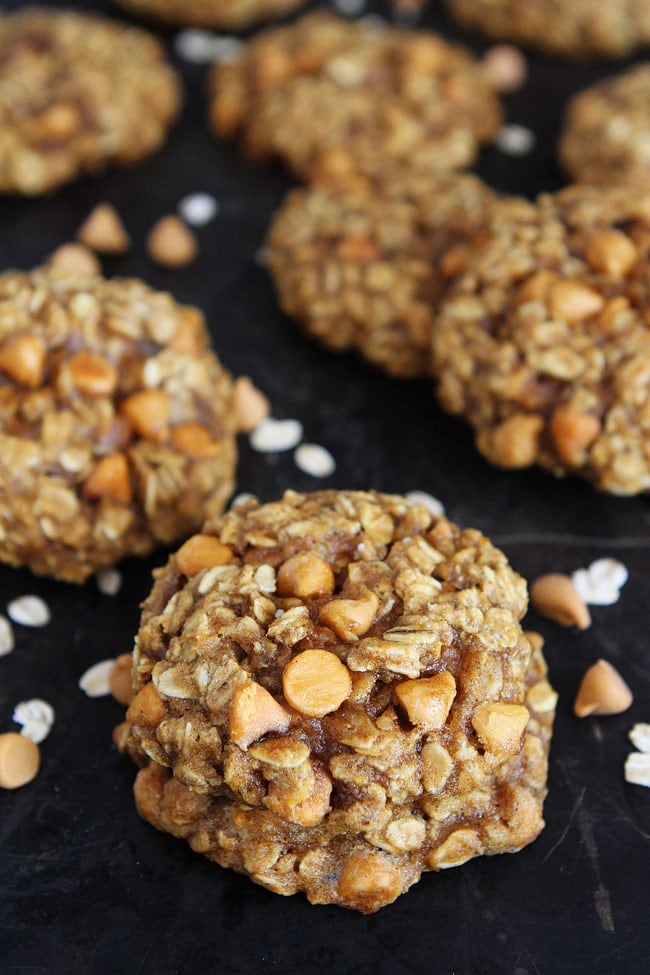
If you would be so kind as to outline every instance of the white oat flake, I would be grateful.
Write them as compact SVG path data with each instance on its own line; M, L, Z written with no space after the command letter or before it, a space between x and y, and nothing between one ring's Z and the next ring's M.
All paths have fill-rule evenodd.
M114 568L107 568L99 571L96 575L96 583L99 590L103 595L110 596L114 596L120 591L123 581L123 577L120 571Z
M527 155L534 149L536 142L536 137L534 132L527 127L517 123L510 123L501 127L495 138L495 147L505 154L514 157L519 157Z
M650 724L636 723L629 733L629 738L636 748L642 753L650 754Z
M309 443L303 443L298 446L293 454L295 464L302 472L314 477L324 478L332 475L336 469L336 463L331 453L321 445Z
M367 0L333 0L333 6L336 11L343 16L354 17L358 16L366 10L367 6Z
M620 591L627 581L629 575L626 566L618 560L610 558L603 558L595 561L586 568L576 570L571 576L573 584L586 604L607 606L615 604L620 596Z
M638 752L629 753L625 762L624 771L625 780L629 783L644 786L650 788L650 754Z
M55 713L51 705L42 699L36 698L21 702L15 706L12 717L13 721L22 726L20 734L24 737L29 738L34 744L40 744L48 735L54 723Z
M211 194L203 192L197 192L183 197L178 204L177 209L179 214L188 225L199 227L206 225L215 218L219 211L219 204L216 198Z
M12 652L14 648L14 636L12 627L10 622L4 615L0 614L0 657L8 654Z
M189 28L179 32L175 38L174 45L177 55L189 63L199 65L210 64L218 62L222 63L233 60L240 52L242 44L241 40L231 35L219 35L210 31L196 28Z
M110 677L115 664L115 659L105 659L95 664L85 671L79 680L78 685L81 690L90 698L95 698L110 695Z
M25 595L12 600L9 604L7 608L8 615L12 621L21 625L33 627L41 627L47 625L51 619L51 615L50 610L46 602L40 597L36 595Z
M292 419L277 420L270 417L263 420L250 434L249 441L253 449L259 452L266 453L282 452L290 450L296 447L302 438L303 432L302 424L298 420Z
M430 494L419 490L414 490L406 494L406 499L411 503L421 505L431 514L436 517L443 516L445 512L445 508L441 501Z

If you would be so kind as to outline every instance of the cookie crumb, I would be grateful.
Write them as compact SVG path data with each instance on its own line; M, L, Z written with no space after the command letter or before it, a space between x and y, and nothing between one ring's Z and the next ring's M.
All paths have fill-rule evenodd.
M440 500L426 492L415 490L406 494L406 499L411 503L421 505L431 514L437 517L444 516L445 512L444 506Z
M111 204L101 203L95 207L80 227L77 233L77 239L87 247L96 252L102 254L119 255L124 253L131 247L131 240L125 229L120 216L115 208Z
M291 419L277 420L269 416L261 422L250 435L249 441L253 449L259 452L266 453L284 452L295 448L301 441L303 434L303 427L299 420Z
M13 651L14 647L14 636L10 621L5 616L0 613L0 657L7 655Z
M102 594L108 596L114 596L120 591L123 581L123 576L119 570L112 568L108 568L100 571L96 574L96 581L97 587Z
M215 218L219 211L219 204L216 198L208 193L198 192L186 196L181 199L177 208L182 219L191 226L195 226L199 227L207 224Z
M110 680L113 669L116 661L112 658L98 662L85 671L79 680L78 686L88 697L93 698L107 696L111 693Z
M34 627L42 627L48 624L51 618L51 614L48 605L41 597L34 595L25 595L12 600L9 604L7 610L9 616L12 621L25 626Z
M301 471L313 477L323 478L331 476L336 471L336 463L331 453L321 445L309 443L303 443L298 446L294 453L294 462Z
M62 245L52 253L46 262L48 268L82 276L94 276L101 273L101 264L93 252L82 243L68 243Z
M49 734L54 723L55 713L51 705L42 699L34 698L20 703L14 707L12 720L23 727L20 734L36 744L40 744Z
M513 157L522 157L528 154L534 149L536 142L536 137L533 131L527 127L516 123L511 123L503 126L497 133L495 140L495 144L496 148L506 155Z
M149 256L155 263L168 268L181 268L189 265L194 262L198 254L198 243L195 236L187 225L178 217L174 215L168 215L157 221L150 231L146 243L146 249Z
M587 568L579 569L572 573L572 580L575 587L586 603L593 605L601 605L606 606L615 604L619 600L621 590L627 581L629 576L626 566L620 561L610 558L604 558L593 561Z

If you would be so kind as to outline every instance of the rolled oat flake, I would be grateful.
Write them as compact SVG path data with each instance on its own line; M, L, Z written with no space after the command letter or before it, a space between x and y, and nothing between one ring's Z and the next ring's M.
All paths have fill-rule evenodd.
M13 622L26 626L35 627L41 627L47 625L51 619L51 615L50 610L46 602L40 597L36 595L24 595L13 600L9 603L7 611L9 616Z

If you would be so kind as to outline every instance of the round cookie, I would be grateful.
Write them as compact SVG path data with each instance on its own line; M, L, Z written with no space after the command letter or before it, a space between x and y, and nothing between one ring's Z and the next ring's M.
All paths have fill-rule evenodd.
M54 189L84 173L99 171L109 163L134 164L160 147L180 106L181 90L178 76L164 60L163 51L157 40L142 30L121 25L104 17L30 7L24 12L0 15L0 192L39 194Z
M405 163L433 171L463 168L473 162L481 142L491 139L500 126L502 110L479 64L462 48L451 46L433 34L365 22L348 22L324 10L305 15L291 25L267 30L250 41L232 61L214 66L210 75L210 123L216 133L225 137L238 137L246 154L257 159L281 157L298 176L310 178L324 156L345 154L352 168L362 169L366 160Z
M474 251L467 271L457 279L441 309L434 334L434 371L439 378L438 393L443 408L466 417L475 428L477 447L492 463L511 468L538 464L557 475L572 474L585 478L599 489L624 496L650 490L650 329L649 324L650 292L650 196L624 188L574 187L521 206L516 216L494 205L486 244Z
M281 307L310 333L333 350L357 348L367 360L392 375L404 378L429 374L431 334L437 304L454 273L463 267L466 246L477 239L495 194L474 175L443 174L436 176L400 166L386 172L373 180L343 176L330 185L319 185L292 191L274 217L266 244L265 259L274 279Z
M306 0L115 0L126 10L138 15L177 25L233 29L243 28L256 22L284 16L302 5Z
M220 512L233 487L235 452L231 380L211 350L203 318L197 309L177 305L168 294L155 292L137 280L107 280L38 269L30 273L8 272L0 275L0 561L73 582L81 582L95 570L130 554L145 555L157 544L168 544L196 530L208 513Z
M650 40L650 0L531 0L447 0L450 11L457 21L469 28L479 30L496 39L507 39L523 43L550 53L580 58L597 57L621 57Z
M575 181L604 184L623 183L650 189L650 64L640 64L615 77L605 79L574 96L569 103L559 146L559 155L563 166Z
M142 766L134 785L138 812L156 827L186 839L194 849L281 895L303 891L313 903L332 903L370 913L393 901L427 870L445 869L482 854L519 850L542 829L548 750L556 696L545 679L545 665L519 624L527 603L526 583L478 531L459 528L400 497L367 492L322 491L307 496L288 491L280 501L264 505L246 499L185 544L159 572L146 603L135 647L133 699L115 740Z

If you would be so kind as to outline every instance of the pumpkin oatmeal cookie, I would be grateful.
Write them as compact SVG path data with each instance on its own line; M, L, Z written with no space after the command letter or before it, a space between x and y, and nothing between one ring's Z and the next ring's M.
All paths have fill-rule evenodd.
M293 190L275 216L266 242L265 259L274 279L281 307L311 334L333 350L357 348L367 360L392 375L404 378L430 373L431 331L437 305L450 280L464 265L466 245L479 239L488 209L496 195L474 175L442 174L437 176L401 167L385 171L372 180L341 172L337 180L330 174L329 184Z
M77 583L96 570L130 554L145 555L157 544L168 544L198 529L207 512L219 512L232 491L235 453L231 380L211 350L203 318L197 309L177 305L168 294L155 292L137 280L111 280L40 269L30 273L10 272L0 275L0 561Z
M438 392L443 408L466 417L475 428L477 447L492 463L512 468L538 464L558 475L573 474L584 478L603 491L625 496L650 490L650 346L649 307L650 195L628 189L576 186L521 206L516 216L493 206L487 242L473 253L467 270L457 279L441 309L434 334L434 372L439 378Z
M305 0L115 0L126 10L137 15L151 18L176 25L191 26L199 26L211 28L240 29L257 22L284 16L304 4Z
M181 103L180 79L164 59L162 48L156 39L145 32L99 16L34 8L15 13L0 13L0 191L35 195L50 191L84 173L96 172L110 163L133 164L154 152L162 143Z
M501 124L501 107L478 62L467 52L430 33L364 22L350 22L323 10L306 15L291 25L267 30L246 44L231 62L215 65L210 76L210 124L217 135L239 139L246 154L254 159L282 158L297 175L311 179L315 167L331 153L345 154L351 168L362 169L368 163L376 165L377 155L386 161L405 163L435 171L464 168L473 162L481 143L492 138Z
M480 532L460 528L399 497L374 493L322 491L307 496L288 491L279 502L260 505L254 498L242 501L187 542L156 575L155 586L146 602L135 648L133 698L115 741L141 765L134 788L138 812L156 827L188 840L191 848L284 896L303 890L312 903L333 903L370 914L392 901L428 871L454 867L477 855L519 850L541 831L549 742L556 697L545 677L545 663L518 623L527 605L526 583Z

